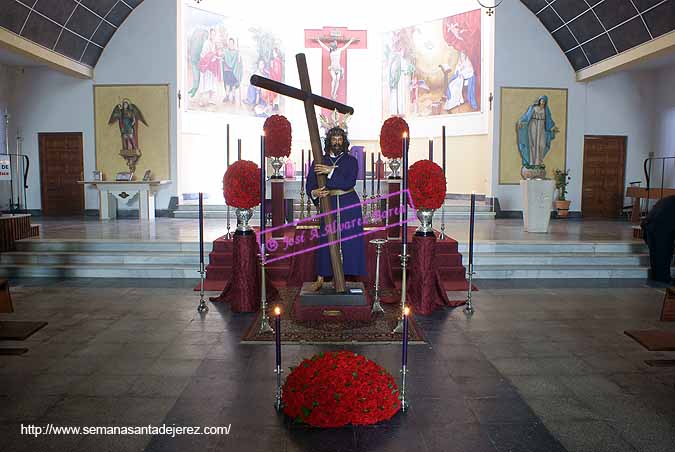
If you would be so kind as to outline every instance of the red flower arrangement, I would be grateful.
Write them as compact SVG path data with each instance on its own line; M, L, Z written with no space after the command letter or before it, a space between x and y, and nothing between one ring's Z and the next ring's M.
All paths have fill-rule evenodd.
M305 360L289 374L283 387L282 398L285 413L297 422L323 428L344 426L348 424L357 425L368 425L391 419L400 408L400 403L398 389L393 378L386 370L363 356L347 351L339 351L319 354Z
M408 174L408 188L415 209L437 209L441 207L445 199L446 187L446 180L442 168L437 164L429 160L420 160L409 167Z
M266 119L263 128L265 135L265 157L275 157L280 158L289 156L291 151L291 139L292 141L291 125L287 118L281 115L272 115Z
M407 123L402 117L392 116L383 123L380 134L380 146L382 154L387 158L402 158L402 140L405 133L409 138L409 128Z
M251 161L244 160L240 160L230 165L223 178L223 192L226 203L231 207L247 209L256 206L260 203L260 185L261 171L257 164Z

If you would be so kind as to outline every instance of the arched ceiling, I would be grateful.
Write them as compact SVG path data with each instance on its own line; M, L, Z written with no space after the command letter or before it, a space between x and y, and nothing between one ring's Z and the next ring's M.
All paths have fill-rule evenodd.
M575 70L581 69L662 35L675 29L675 21L673 11L673 0L520 0L523 4L533 12L555 39ZM86 65L94 67L103 49L117 29L125 19L143 0L0 0L3 11L0 15L0 26L36 43Z
M0 26L42 46L89 66L94 67L104 47L126 18L143 0L0 0L2 11L0 15Z
M538 18L556 41L576 71L656 38L675 29L675 17L673 13L673 0L521 0Z

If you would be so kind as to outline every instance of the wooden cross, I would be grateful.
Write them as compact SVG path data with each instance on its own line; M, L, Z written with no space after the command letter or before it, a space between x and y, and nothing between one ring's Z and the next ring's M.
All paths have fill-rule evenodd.
M308 126L313 158L315 162L323 162L323 155L316 114L315 105L331 110L335 110L344 114L353 114L353 108L327 98L316 95L312 93L305 55L301 53L296 55L296 62L298 68L301 90L277 81L256 75L252 76L250 80L251 85L255 86L303 101ZM328 232L329 249L331 264L333 271L333 279L336 292L345 292L346 290L343 267L339 249L336 230L331 228ZM333 224L333 216L331 212L330 197L324 197L320 199L320 212L327 214L324 218L324 224ZM325 187L327 182L327 176L322 174L317 176L318 187Z

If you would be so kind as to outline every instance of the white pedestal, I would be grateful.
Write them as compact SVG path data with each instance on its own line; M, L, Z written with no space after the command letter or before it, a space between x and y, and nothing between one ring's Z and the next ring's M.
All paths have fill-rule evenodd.
M528 180L521 180L520 184L523 197L523 208L524 230L528 232L541 233L547 233L552 209L553 195L555 187L553 180L544 180L530 179Z
M155 194L162 186L170 184L172 182L164 180L162 181L95 181L90 182L86 181L79 181L80 184L91 185L99 191L99 216L100 220L108 220L115 219L117 215L117 204L118 198L123 201L138 193L139 197L139 219L147 221L154 221L155 217Z

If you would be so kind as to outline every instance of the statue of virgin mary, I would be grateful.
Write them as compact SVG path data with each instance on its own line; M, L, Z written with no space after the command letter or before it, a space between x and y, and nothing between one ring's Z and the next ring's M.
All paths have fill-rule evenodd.
M517 122L517 137L519 152L521 156L523 167L535 167L542 166L544 158L550 150L551 142L559 130L555 125L548 106L548 96L540 96L535 103L530 106Z

